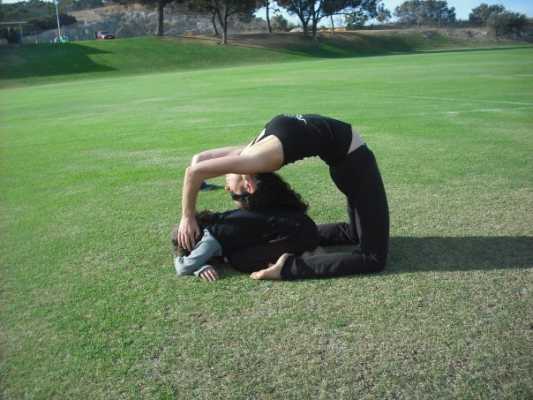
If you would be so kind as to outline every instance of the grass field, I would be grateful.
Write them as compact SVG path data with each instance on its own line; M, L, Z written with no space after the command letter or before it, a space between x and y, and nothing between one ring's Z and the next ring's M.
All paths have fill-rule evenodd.
M29 45L21 47L0 47L0 88L108 77L194 70L246 65L261 65L284 62L314 60L318 58L335 58L362 57L441 49L473 47L494 48L529 45L525 43L485 39L473 42L463 39L447 37L437 31L426 33L410 30L395 32L378 32L338 33L333 36L322 36L318 42L307 39L300 35L288 34L263 35L259 34L239 35L231 37L232 46L220 46L214 38L165 38L143 37L105 41L86 41L74 42L63 45L51 44Z
M0 196L1 398L116 399L368 399L527 399L533 397L533 66L533 47L394 55L359 58L286 60L282 63L135 75L109 75L97 80L97 71L61 82L60 73L51 81L10 76L19 87L0 90L1 134ZM247 142L274 114L318 112L346 120L358 127L378 158L389 197L392 224L391 253L387 272L378 275L294 282L258 282L230 270L215 284L175 277L170 256L169 231L179 217L182 174L192 155L201 149ZM311 203L310 214L318 223L345 219L344 198L331 184L326 168L317 160L307 160L284 168L282 174ZM227 194L216 191L200 194L199 208L227 209L232 206Z

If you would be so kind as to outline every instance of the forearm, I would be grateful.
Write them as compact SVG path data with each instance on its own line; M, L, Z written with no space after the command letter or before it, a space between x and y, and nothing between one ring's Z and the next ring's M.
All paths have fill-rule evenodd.
M195 216L197 196L203 179L202 174L196 173L191 167L187 167L185 171L183 184L182 195L182 217L191 218Z

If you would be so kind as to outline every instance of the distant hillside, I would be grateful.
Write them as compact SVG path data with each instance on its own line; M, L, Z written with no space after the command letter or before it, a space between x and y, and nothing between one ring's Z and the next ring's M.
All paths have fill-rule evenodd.
M72 40L92 40L96 31L109 31L118 38L125 38L143 36L155 34L157 27L158 15L157 8L133 3L125 5L115 4L90 9L68 12L79 22L64 27L63 32ZM164 30L166 36L181 36L185 34L197 34L210 35L214 33L210 14L190 11L188 7L182 4L171 4L164 8ZM241 21L237 18L231 17L229 21L229 33L235 33L257 31L266 31L266 22L260 19L255 19L245 22ZM50 43L58 33L53 29L36 35L31 35L24 38L25 43Z
M318 42L305 38L300 34L253 34L232 36L229 46L218 45L217 41L211 38L164 38L148 37L99 41L74 42L62 45L46 44L0 48L0 87L47 83L75 79L91 79L132 74L143 74L170 71L203 69L255 64L264 64L324 58L357 57L437 49L465 47L490 47L517 44L513 42L494 41L483 36L473 39L467 33L451 35L441 31L365 31L350 33L322 34Z

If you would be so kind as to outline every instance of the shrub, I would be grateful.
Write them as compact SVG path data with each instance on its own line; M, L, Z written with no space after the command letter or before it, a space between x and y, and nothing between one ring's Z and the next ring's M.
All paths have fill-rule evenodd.
M523 14L506 11L504 12L490 15L487 21L488 27L494 32L496 36L509 36L507 35L521 36L528 22L526 16Z
M290 30L289 26L289 22L284 16L280 14L275 14L271 19L271 25L273 30L277 31L286 32Z
M490 5L483 3L475 8L473 8L469 16L469 22L475 25L486 25L490 17L494 15L502 13L506 11L504 6L500 5Z
M29 32L33 33L37 33L48 30L57 28L57 21L55 16L47 16L45 17L35 18L28 21L30 25L25 29ZM66 26L71 25L77 22L76 17L66 14L60 14L60 18L59 16L61 26Z
M355 12L345 16L345 25L347 30L355 30L359 29L365 25L369 18L366 13L362 12Z

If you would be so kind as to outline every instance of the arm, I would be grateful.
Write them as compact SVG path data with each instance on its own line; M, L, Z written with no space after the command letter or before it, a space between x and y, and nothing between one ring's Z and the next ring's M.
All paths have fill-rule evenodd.
M240 146L236 147L227 147L215 149L204 151L193 156L190 165L194 165L202 161L218 158L230 155L239 155L246 146ZM206 181L202 181L201 186L201 190L208 190L209 186Z
M189 250L189 252L192 248L196 239L200 233L198 225L194 216L194 209L185 213L185 209L182 205L182 216L176 238L181 246ZM239 155L246 146L236 146L234 147L226 147L208 150L202 152L194 155L192 158L190 166L193 166L203 161L214 159L231 155ZM186 168L183 186L183 193L193 193L188 197L192 197L192 203L196 205L196 198L201 186L205 181L202 179L198 182L187 179L189 172L189 168ZM189 186L186 191L185 187L186 184ZM180 240L180 231L182 235ZM190 210L189 206L186 210Z
M195 207L198 191L203 180L224 175L228 173L243 174L254 174L264 172L271 172L277 170L279 167L278 163L273 162L270 158L259 155L247 156L239 155L237 156L228 156L199 162L187 168L185 172L182 195L182 217L193 218L195 211Z
M174 263L176 271L178 276L194 274L199 277L205 269L208 268L207 262L213 257L222 255L222 248L217 239L210 234L208 230L204 230L204 233L201 239L190 253L188 256L179 256L175 258Z
M230 155L239 155L246 146L239 146L235 147L227 147L208 150L197 154L192 157L191 165L195 165L199 162L216 158L218 158Z
M194 245L195 240L199 233L199 229L195 217L197 196L202 182L206 179L223 175L227 173L248 174L254 174L262 172L271 172L281 168L282 160L278 154L274 152L266 152L261 154L243 155L230 155L203 161L197 163L188 167L185 172L182 195L182 216L177 237L179 245L190 250Z
M188 214L182 213L182 218L180 222L180 229L176 234L176 238L182 247L191 250L194 243L200 232L198 225L194 217L191 216L194 212ZM231 155L239 155L246 146L238 146L236 147L228 147L220 148L204 151L193 156L191 162L191 166L195 165L203 161L214 159ZM205 181L202 178L197 189L188 189L188 191L192 191L196 193L195 197ZM186 239L181 240L179 234L180 230L185 235ZM188 168L185 173L184 186L186 185L185 181L188 174ZM194 198L194 203L197 201Z

